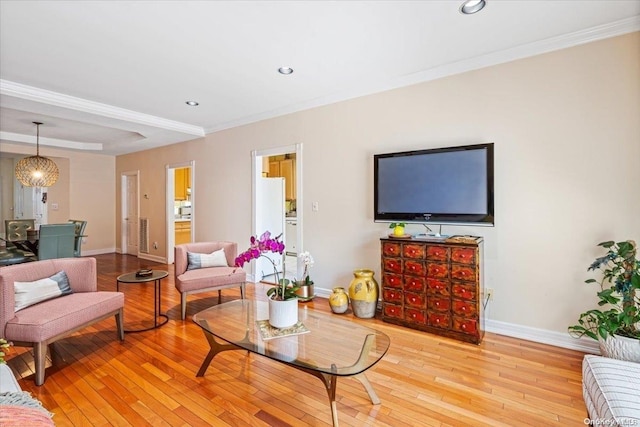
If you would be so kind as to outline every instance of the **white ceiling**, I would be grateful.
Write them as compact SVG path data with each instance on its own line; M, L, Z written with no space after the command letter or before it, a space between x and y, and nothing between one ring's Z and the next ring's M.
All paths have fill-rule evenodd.
M45 122L40 128L40 144L114 155L133 152L200 137L211 132L325 104L411 84L616 35L640 30L640 0L554 0L488 0L486 8L476 15L462 15L458 9L463 0L429 1L74 1L0 1L0 141L34 145L35 121ZM291 66L295 72L287 77L276 73L279 66ZM199 107L187 107L186 100L198 100Z

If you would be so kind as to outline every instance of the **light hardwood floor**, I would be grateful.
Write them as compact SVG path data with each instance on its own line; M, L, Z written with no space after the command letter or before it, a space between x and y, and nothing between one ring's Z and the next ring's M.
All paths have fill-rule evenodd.
M110 254L98 256L99 290L115 290L117 275L145 266L169 270L170 276L162 282L162 307L171 320L161 328L141 333L127 334L124 342L117 341L114 318L107 319L57 342L53 347L53 366L48 364L45 385L36 388L33 381L33 360L28 349L15 347L8 353L8 364L17 376L21 387L43 402L58 426L331 426L331 414L325 389L318 379L262 357L239 351L218 354L202 379L194 376L209 348L201 329L191 321L191 315L217 303L217 293L190 296L186 321L180 321L179 296L173 285L173 267L140 260L134 257ZM377 319L357 319L349 312L343 317L379 329L391 337L391 346L387 354L367 375L381 400L381 405L372 405L364 389L356 379L339 379L336 394L340 425L350 426L582 426L586 411L581 392L581 367L583 353L488 333L480 345L467 344L385 323ZM149 317L153 309L152 286L126 285L125 324L134 328L136 322ZM330 312L327 299L317 298L303 305L308 309ZM248 297L263 299L267 286L248 284ZM239 290L224 290L223 302L239 298Z

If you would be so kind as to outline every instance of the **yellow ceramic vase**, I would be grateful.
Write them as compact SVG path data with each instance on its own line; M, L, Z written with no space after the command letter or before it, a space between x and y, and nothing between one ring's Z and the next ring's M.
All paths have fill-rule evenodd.
M340 314L345 313L348 308L348 297L343 287L335 287L332 292L329 298L329 302L331 310L335 313Z
M366 269L354 270L354 279L350 282L349 295L354 315L361 318L374 318L377 305L379 291L378 284L374 278L374 271Z

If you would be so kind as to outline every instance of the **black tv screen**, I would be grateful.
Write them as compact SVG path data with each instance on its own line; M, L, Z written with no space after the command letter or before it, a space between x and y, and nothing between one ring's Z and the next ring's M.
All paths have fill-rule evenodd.
M494 143L481 144L374 155L374 221L410 222L448 224L494 225L494 175L493 171Z

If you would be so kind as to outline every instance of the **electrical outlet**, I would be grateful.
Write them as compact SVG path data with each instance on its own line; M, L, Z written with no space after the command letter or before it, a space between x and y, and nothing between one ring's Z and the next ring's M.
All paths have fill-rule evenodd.
M494 290L492 288L489 288L485 289L486 298L488 301L493 300L493 298Z

